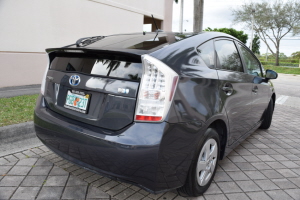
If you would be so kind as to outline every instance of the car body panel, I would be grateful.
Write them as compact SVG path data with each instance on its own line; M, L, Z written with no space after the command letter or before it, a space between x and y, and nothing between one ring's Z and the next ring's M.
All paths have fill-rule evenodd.
M84 47L73 44L63 48L47 49L51 63L57 56L66 57L78 56L82 57L89 56L105 59L136 63L141 67L141 55L147 54L159 60L175 71L180 76L170 109L167 116L163 122L150 123L134 121L134 114L140 82L140 72L132 71L132 76L136 72L137 76L132 80L129 75L123 76L124 72L111 76L93 74L82 71L66 71L48 70L45 95L40 95L35 111L34 121L37 134L41 141L62 157L95 172L114 178L136 184L151 192L157 193L180 187L184 185L197 146L202 139L205 131L217 121L221 121L225 124L224 128L222 146L223 156L227 154L246 137L259 127L267 102L275 92L271 83L248 74L217 69L215 65L208 67L197 51L197 47L210 40L228 39L238 41L233 37L226 34L213 32L209 33L190 34L166 33L157 32L110 36ZM88 113L84 114L63 108L68 90L74 90L83 91L91 94L92 98ZM72 75L79 75L82 81L77 86L71 86L69 80ZM227 82L233 85L233 94L228 96L222 89ZM118 88L129 89L128 93L119 93ZM258 87L257 93L253 94L254 87Z

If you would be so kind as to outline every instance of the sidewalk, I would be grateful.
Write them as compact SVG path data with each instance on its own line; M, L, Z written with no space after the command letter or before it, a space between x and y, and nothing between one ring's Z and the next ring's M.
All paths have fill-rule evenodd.
M152 199L163 195L162 199L185 199L172 192L158 195L151 194L135 186L129 184L118 182L91 172L74 165L58 156L50 151L44 145L14 154L5 156L0 158L0 199L84 199L125 199L131 197L128 199Z
M208 190L203 196L196 198L188 198L193 200L214 199L235 199L239 200L256 199L262 200L275 199L300 199L300 129L299 125L300 115L300 109L276 104L272 125L269 130L258 130L250 136L219 164L216 175L212 184ZM17 153L0 157L0 199L134 199L187 199L178 195L175 191L154 195L136 186L121 182L115 181L91 172L77 166L61 158L42 145L38 147L30 149Z

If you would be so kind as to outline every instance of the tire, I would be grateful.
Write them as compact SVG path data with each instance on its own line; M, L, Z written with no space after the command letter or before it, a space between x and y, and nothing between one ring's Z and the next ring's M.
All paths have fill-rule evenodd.
M214 177L217 168L220 155L220 145L219 136L217 132L212 128L208 128L203 137L199 143L198 147L190 167L185 185L178 189L179 194L184 193L189 196L194 196L194 197L202 195L209 187Z
M263 121L259 128L262 129L268 129L270 127L272 120L273 113L274 107L273 109L274 104L273 103L273 99L271 99L267 108L263 115Z

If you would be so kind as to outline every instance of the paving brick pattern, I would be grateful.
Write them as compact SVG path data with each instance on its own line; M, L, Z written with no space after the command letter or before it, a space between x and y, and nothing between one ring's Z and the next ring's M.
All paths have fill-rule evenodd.
M174 191L155 195L148 192L136 186L112 180L79 167L61 158L52 152L48 150L45 146L41 146L11 155L0 157L0 199L134 199L176 199L211 200L209 199L252 200L260 200L277 199L284 200L291 199L300 200L300 128L298 124L300 119L299 114L300 109L280 105L276 105L272 126L267 130L258 130L250 136L224 159L219 164L215 178L211 186L203 196L195 198L182 197Z

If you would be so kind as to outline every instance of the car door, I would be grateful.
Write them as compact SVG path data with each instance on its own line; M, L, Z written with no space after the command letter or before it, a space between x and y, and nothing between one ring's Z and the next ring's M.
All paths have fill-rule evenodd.
M270 90L269 88L270 88L268 83L264 81L263 75L260 62L257 59L249 49L242 44L238 43L236 44L239 48L243 63L247 73L253 78L252 89L252 103L251 114L252 118L251 119L252 123L254 124L258 123L261 119L263 113L267 107L270 100L269 94Z
M219 39L214 42L216 53L216 66L219 78L219 85L220 99L223 106L223 112L227 113L228 120L230 133L229 134L229 145L230 145L251 129L254 125L250 115L252 103L252 86L253 76L246 73L243 67L239 53L233 40L225 39Z

